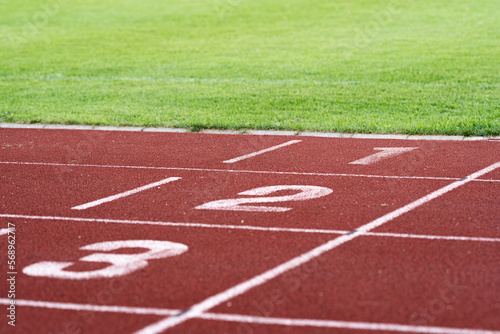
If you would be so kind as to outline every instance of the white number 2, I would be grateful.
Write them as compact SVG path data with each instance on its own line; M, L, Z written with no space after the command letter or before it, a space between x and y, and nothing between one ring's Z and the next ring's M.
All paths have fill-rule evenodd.
M283 207L266 206L242 205L240 204L255 203L270 203L292 201L297 201L308 200L325 196L333 192L331 189L325 187L301 185L283 185L279 186L271 186L261 187L241 192L237 195L254 196L265 196L280 191L284 191L296 190L301 192L293 195L268 197L256 197L233 199L218 200L206 203L196 207L195 209L218 210L243 211L260 212L284 212L292 209L291 208Z
M179 255L187 251L188 247L183 244L166 241L148 240L125 240L121 241L111 241L96 243L84 246L80 248L81 250L104 251L114 251L126 248L145 248L149 250L141 253L131 254L94 253L79 259L79 261L90 262L102 262L112 264L102 269L90 271L71 271L63 270L74 264L74 262L51 262L47 261L35 263L24 268L22 272L30 276L78 280L82 280L102 278L108 278L126 275L141 269L148 265L147 260L160 259Z

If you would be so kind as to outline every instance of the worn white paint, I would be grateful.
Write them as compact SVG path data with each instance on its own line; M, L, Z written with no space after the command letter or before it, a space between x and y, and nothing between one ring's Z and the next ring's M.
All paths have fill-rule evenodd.
M127 248L145 248L150 251L132 254L94 253L79 259L79 261L87 262L108 263L110 265L102 269L90 271L69 271L64 269L76 264L73 262L57 262L49 261L39 262L28 266L23 269L23 273L30 276L77 280L84 280L102 278L109 278L122 276L130 274L147 266L149 260L166 258L182 254L188 250L187 246L182 244L167 241L149 240L121 240L117 241L109 241L97 243L81 247L80 250L105 251L112 251Z
M331 189L325 187L302 185L281 185L277 186L271 186L261 187L241 192L237 195L250 196L265 196L280 191L298 191L300 192L292 195L268 197L256 197L233 199L218 200L206 203L196 207L195 209L216 210L242 211L257 212L283 212L291 210L293 208L269 206L241 205L243 204L254 203L270 203L294 201L303 201L322 197L332 193Z

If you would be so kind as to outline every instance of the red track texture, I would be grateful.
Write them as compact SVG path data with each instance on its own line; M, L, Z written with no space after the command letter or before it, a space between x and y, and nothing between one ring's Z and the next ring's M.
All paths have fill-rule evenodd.
M500 333L500 141L422 141L207 134L195 133L156 133L111 131L0 129L0 265L3 277L15 277L14 287L5 278L1 280L1 333L246 333ZM145 259L138 268L127 259L120 272L107 270L116 265L95 256L137 257L150 252L148 241L173 243L186 247L184 252ZM351 163L394 147L413 149L366 164ZM124 241L117 249L85 250L90 244ZM323 194L290 200L302 194L298 186L324 190ZM208 210L206 203L234 199L232 210L222 210L220 205ZM231 163L227 161L294 140L298 141ZM279 185L267 194L249 195L244 191ZM177 179L130 193L126 192L169 178ZM14 267L9 267L8 248L16 250ZM242 203L249 196L269 200L264 203ZM9 306L15 301L15 327L11 322ZM48 263L67 263L61 270L46 267ZM268 201L277 196L289 196L282 200ZM242 206L254 206L253 211L242 210ZM130 240L140 240L138 244L126 246Z

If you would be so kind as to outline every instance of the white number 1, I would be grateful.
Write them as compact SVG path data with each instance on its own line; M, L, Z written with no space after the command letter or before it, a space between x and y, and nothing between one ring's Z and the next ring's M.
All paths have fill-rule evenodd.
M270 186L257 188L241 192L237 195L254 196L265 196L279 191L288 190L297 190L301 192L293 195L268 197L256 197L233 199L218 200L206 203L196 207L195 209L216 210L244 211L259 212L284 212L292 209L291 208L283 207L266 206L242 205L240 204L255 203L269 203L308 200L325 196L333 192L331 189L324 187L300 185L283 185L279 186Z

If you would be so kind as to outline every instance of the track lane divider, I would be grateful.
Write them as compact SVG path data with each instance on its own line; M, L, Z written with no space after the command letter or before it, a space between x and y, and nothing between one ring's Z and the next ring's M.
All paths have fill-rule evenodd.
M222 162L225 163L233 163L237 162L265 153L276 150L283 147L295 144L301 142L301 140L292 140L282 144L274 146L255 152L238 157L228 160Z
M13 214L0 214L0 218L40 220L63 221L88 222L95 223L106 223L147 225L158 226L180 227L203 228L239 230L246 230L270 232L310 233L323 234L347 234L351 231L340 230L318 229L295 228L277 227L267 227L247 225L234 225L214 224L192 223L173 222L151 221L128 220L92 218L70 217L44 216L23 215ZM434 240L463 241L488 242L500 242L500 238L478 237L456 236L430 235L383 232L368 232L364 236L390 237L397 238L423 239ZM9 233L6 228L4 234Z
M150 170L164 170L187 171L210 172L221 173L219 172L236 173L281 175L314 176L348 177L382 178L383 179L401 179L424 180L436 180L453 181L458 180L461 178L453 177L414 176L396 175L357 174L342 173L302 172L278 171L256 170L217 169L211 168L177 167L145 166L115 165L81 164L63 163L32 162L0 161L0 164L11 165L44 166L51 166L55 167L59 166L70 167L95 168L110 168L127 169ZM500 182L498 179L475 179L472 181L491 182L495 183Z
M154 308L133 307L125 306L101 305L83 304L46 301L36 301L32 300L16 299L15 306L29 307L67 310L97 312L126 313L124 314L153 315L168 316L179 312L180 310ZM0 305L9 305L12 299L0 298Z
M71 208L74 210L84 210L93 207L125 197L129 196L133 194L162 185L171 182L181 179L181 177L170 177L157 182L156 182L143 186L124 192L97 200L84 204L77 206Z
M500 334L500 331L495 331L479 329L453 328L447 327L407 325L387 323L360 322L317 319L303 319L272 317L251 316L247 315L219 313L204 313L196 318L206 320L245 323L269 325L275 325L299 327L331 328L352 329L380 331L390 331L410 333L439 334ZM17 306L66 310L97 312L103 312L140 315L151 315L168 316L180 312L180 310L158 308L118 306L110 305L97 305L43 301L25 300L17 300L16 301ZM10 305L10 299L4 298L0 298L0 305Z

